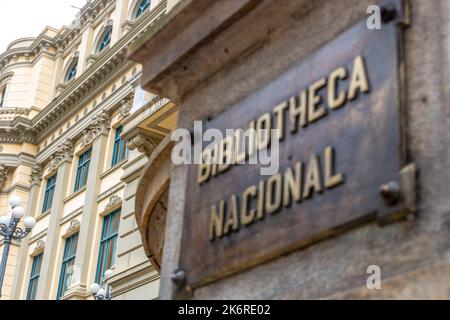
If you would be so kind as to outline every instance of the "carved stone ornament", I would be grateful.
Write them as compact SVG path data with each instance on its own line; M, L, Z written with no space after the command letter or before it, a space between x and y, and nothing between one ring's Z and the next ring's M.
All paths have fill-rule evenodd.
M42 179L42 175L43 171L41 167L38 165L34 165L36 166L33 166L30 178L30 184L33 185L38 185L41 183Z
M33 251L32 256L36 256L44 252L45 248L45 242L43 240L39 240L36 245Z
M121 204L122 202L122 198L116 195L112 195L108 203L105 207L105 211L107 211Z
M130 150L134 150L136 149L140 152L146 154L148 158L158 146L161 142L162 140L160 137L152 136L147 135L143 133L138 133L138 134L130 139L127 144L127 148Z
M120 110L120 114L123 119L128 117L131 113L132 105L130 100L123 99L121 103L122 104Z
M8 173L8 170L4 165L0 165L0 189L1 189L6 181Z
M84 147L88 145L93 142L94 139L102 134L106 134L109 131L110 127L111 119L109 115L105 112L102 112L102 113L94 117L91 123L88 128L86 128L83 132L83 136L82 147Z
M57 171L59 166L64 162L66 161L70 161L71 160L73 156L74 148L73 144L68 139L67 141L59 145L55 153L51 156L50 161L49 168L51 172Z
M81 227L81 222L75 219L71 221L69 226L65 233L65 237L68 237L75 233L79 231Z

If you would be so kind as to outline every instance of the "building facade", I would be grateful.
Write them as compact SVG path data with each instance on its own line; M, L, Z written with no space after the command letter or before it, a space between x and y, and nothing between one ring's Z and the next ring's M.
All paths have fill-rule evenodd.
M70 25L59 30L48 27L35 38L27 38L14 41L0 57L0 215L9 214L8 199L18 194L23 200L28 214L36 218L37 224L30 235L20 243L13 243L8 262L2 299L73 300L93 299L89 288L93 282L102 283L104 272L111 268L115 273L108 281L113 291L113 299L156 299L159 294L159 265L151 263L144 249L135 216L135 194L141 173L153 152L176 126L178 113L176 106L171 101L143 91L140 86L141 66L127 59L127 48L148 29L166 16L175 4L175 0L93 0L87 2Z

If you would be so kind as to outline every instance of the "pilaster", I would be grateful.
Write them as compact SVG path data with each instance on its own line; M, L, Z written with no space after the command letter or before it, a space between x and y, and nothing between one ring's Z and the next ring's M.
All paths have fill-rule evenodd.
M29 246L29 237L27 237L21 241L15 273L13 283L11 295L11 300L17 300L21 298L20 296L25 282L26 277L25 272L26 263L28 258ZM37 165L33 167L30 179L31 188L28 203L26 216L33 216L37 205L39 190L41 185L42 179L42 168Z
M74 149L73 144L69 141L67 141L60 145L51 160L50 165L50 170L58 173L57 174L53 202L51 209L49 225L48 226L48 233L41 268L41 272L36 296L37 300L44 300L53 299L56 297L50 297L52 280L56 273L56 263L55 258L57 255L58 243L60 239L60 222L63 214L65 193L68 182Z
M77 283L70 288L71 298L74 299L85 297L87 290L90 284L89 269L92 258L93 243L92 239L96 231L96 224L98 220L97 209L97 196L100 190L100 176L96 173L101 172L103 164L105 160L108 134L110 126L110 117L105 113L95 119L90 127L84 131L83 145L92 143L92 156L90 165L89 174L86 186L86 197L81 219L81 224L77 252L81 252L76 257L74 265L79 271L80 276Z

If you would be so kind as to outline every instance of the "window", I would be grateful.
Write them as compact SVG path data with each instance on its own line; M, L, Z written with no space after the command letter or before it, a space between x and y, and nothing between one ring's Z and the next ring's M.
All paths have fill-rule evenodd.
M28 286L27 300L34 300L36 299L36 295L39 277L40 273L41 265L43 254L41 254L33 258L32 268L30 276L29 287Z
M67 82L75 78L77 72L78 62L79 61L75 61L70 67L66 75L66 82Z
M4 88L0 89L0 107L2 107L5 99L6 91L6 85Z
M105 272L113 266L115 262L116 246L118 234L120 219L121 211L120 209L105 217L102 230L100 246L99 255L96 277L96 283L102 284L104 279L103 278Z
M43 206L42 213L44 213L50 210L52 205L55 188L56 179L56 175L54 175L47 180L47 184L45 192L44 201Z
M103 34L98 45L97 52L98 53L102 52L102 51L110 45L111 41L112 28L108 28Z
M92 153L92 149L90 149L81 155L80 154L79 160L76 178L74 192L78 191L86 185L89 172L90 162Z
M114 146L112 162L112 166L114 166L127 157L127 150L126 145L124 141L121 137L121 135L123 131L123 126L121 126L116 129L115 139L114 142Z
M135 18L138 18L143 12L149 8L151 3L150 0L142 0L136 11Z
M63 258L60 278L57 295L57 300L61 299L64 295L68 288L68 284L70 276L74 273L72 268L74 264L75 260L78 241L78 233L66 239Z

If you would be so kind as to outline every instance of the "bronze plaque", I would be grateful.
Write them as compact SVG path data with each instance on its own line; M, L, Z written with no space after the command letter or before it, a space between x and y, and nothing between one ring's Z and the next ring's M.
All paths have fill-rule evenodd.
M278 135L271 134L272 141L279 139L279 172L269 176L261 176L260 165L239 165L223 166L191 165L189 169L183 234L179 265L186 275L185 287L192 289L296 250L345 229L378 218L382 223L412 212L413 204L404 191L411 187L401 173L405 165L404 142L402 130L401 83L401 36L397 23L385 24L381 30L369 30L364 22L350 29L243 101L208 123L207 128L219 128L224 134L226 129L275 128L280 130ZM259 135L256 146L263 146L266 138ZM228 150L223 143L217 150ZM235 156L239 153L235 144L234 152Z

